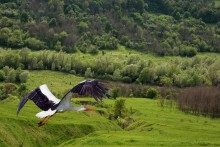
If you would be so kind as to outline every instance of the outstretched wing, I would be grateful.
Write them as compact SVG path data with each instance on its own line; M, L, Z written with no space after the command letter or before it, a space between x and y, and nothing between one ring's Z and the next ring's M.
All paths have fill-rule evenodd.
M29 99L33 101L39 108L45 111L51 108L51 109L57 105L60 101L60 99L57 99L50 91L47 86L47 85L44 84L44 85L39 86L39 87L32 91L28 94L22 99L21 100L18 106L17 111L17 115L18 115L20 111L25 104Z
M105 98L111 97L110 96L108 92L108 89L104 84L103 82L96 80L84 80L74 87L68 92L66 94L63 98L63 99L70 98L71 98L73 93L76 93L80 95L87 95L91 96L97 101L102 101L103 96Z

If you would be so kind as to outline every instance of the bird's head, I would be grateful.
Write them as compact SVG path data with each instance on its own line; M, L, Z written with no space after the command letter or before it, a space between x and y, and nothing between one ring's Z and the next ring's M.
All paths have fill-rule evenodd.
M94 109L90 108L83 107L78 110L79 111L96 111Z
M96 111L94 109L90 108L85 108L84 112L85 111Z

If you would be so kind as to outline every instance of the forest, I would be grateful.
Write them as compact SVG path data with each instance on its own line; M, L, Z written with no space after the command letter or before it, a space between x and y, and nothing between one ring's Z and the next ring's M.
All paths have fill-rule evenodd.
M42 50L46 49L73 53L79 50L84 53L97 54L99 50L116 50L120 44L128 48L146 53L153 53L160 56L168 55L189 57L194 56L199 52L220 52L220 44L219 40L220 30L220 11L214 0L200 0L188 1L180 0L176 1L172 0L118 0L86 0L82 2L78 0L17 0L10 0L8 1L2 0L0 4L0 45L7 48L18 49L26 46L32 50Z

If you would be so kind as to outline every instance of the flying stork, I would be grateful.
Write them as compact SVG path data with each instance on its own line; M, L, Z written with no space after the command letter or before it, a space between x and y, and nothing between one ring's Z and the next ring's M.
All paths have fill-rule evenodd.
M39 125L37 126L42 126L54 115L59 112L64 112L69 110L82 111L92 111L94 110L90 108L86 108L85 106L74 107L71 103L71 98L73 97L73 93L76 93L80 95L89 95L93 97L96 101L102 101L102 97L107 98L111 95L108 94L108 90L102 82L98 80L84 80L71 89L64 95L62 99L57 98L51 93L46 84L44 84L38 87L26 95L20 102L17 109L17 116L22 108L29 99L33 101L42 111L36 114L36 117L41 118L45 118L37 124Z

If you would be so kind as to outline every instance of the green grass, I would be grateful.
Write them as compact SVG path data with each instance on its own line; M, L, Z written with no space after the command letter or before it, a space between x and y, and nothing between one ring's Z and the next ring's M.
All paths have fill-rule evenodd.
M102 116L96 112L66 112L61 114L57 114L43 127L38 127L37 124L40 120L34 116L41 110L30 101L28 102L21 111L18 117L16 115L16 111L19 99L15 97L11 97L8 99L0 102L0 146L72 146L151 146L220 146L220 119L212 119L199 116L195 116L190 114L186 114L174 108L168 108L169 103L167 101L167 107L163 108L159 107L159 100L153 100L141 98L126 98L126 108L132 108L134 112L131 117L135 119L134 123L124 130L119 127L116 122L108 120L106 116ZM59 94L64 92L69 88L84 79L73 75L47 71L32 71L30 79L27 84L27 85L30 90L44 83L48 84L48 87L54 92ZM76 99L72 99L73 102L77 100L85 100L96 101L91 98L78 98ZM105 98L104 103L111 105L114 104L114 100L106 100ZM105 110L105 108L97 108L90 106L96 109L101 109Z
M220 7L220 0L215 0L215 3L216 7Z

